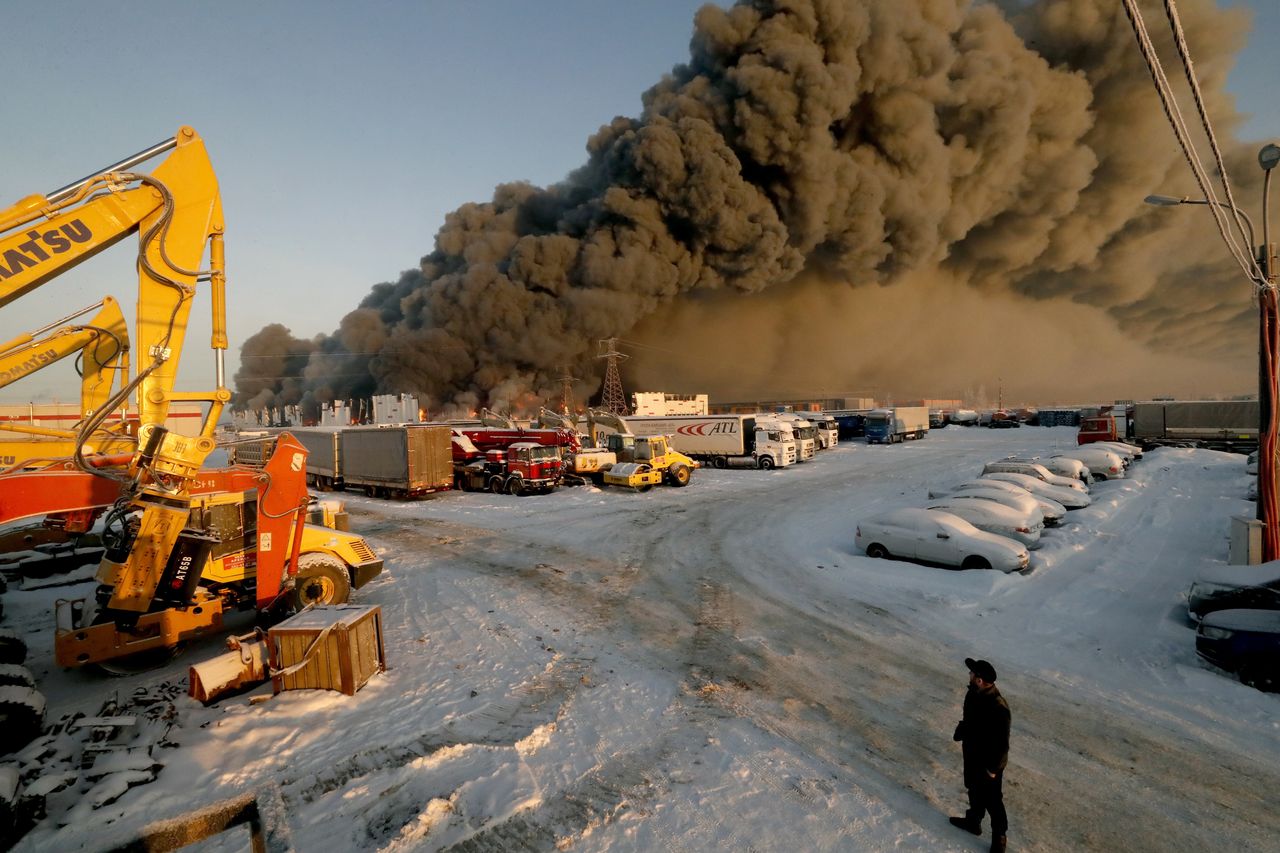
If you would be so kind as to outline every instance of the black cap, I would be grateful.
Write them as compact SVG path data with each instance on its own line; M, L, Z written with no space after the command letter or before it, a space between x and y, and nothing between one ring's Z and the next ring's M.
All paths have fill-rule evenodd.
M984 681L989 682L995 682L997 678L996 671L992 664L985 660L977 660L970 658L966 658L965 663L969 670Z

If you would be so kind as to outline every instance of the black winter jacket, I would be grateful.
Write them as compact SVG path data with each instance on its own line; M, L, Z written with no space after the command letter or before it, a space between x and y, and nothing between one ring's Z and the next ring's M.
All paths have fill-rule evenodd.
M1006 767L1008 756L1011 714L1007 703L994 684L982 690L971 684L964 699L963 717L954 734L954 740L961 741L964 763L964 778L966 787L973 787L987 778L986 773L999 773Z

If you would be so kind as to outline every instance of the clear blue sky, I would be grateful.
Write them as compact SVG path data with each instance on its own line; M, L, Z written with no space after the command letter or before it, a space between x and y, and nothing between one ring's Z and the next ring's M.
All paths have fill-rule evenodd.
M693 15L704 0L493 0L417 2L170 2L56 2L26 7L10 23L0 71L7 84L0 204L54 189L191 125L204 137L220 179L227 225L229 366L234 373L238 345L267 322L282 322L301 338L328 331L379 281L392 280L429 250L444 215L464 202L489 200L495 184L509 180L554 183L583 162L586 137L614 116L638 114L641 93L686 56ZM131 245L124 244L13 304L0 317L0 341L111 293L131 307L136 288ZM1274 38L1280 35L1280 1L1243 0L1255 12L1255 31L1230 82L1243 111L1255 113L1243 135L1258 140L1280 138L1280 118L1273 89L1280 77ZM206 387L211 379L206 299L198 300L184 358L180 388ZM76 383L60 365L1 392L0 401L75 397Z

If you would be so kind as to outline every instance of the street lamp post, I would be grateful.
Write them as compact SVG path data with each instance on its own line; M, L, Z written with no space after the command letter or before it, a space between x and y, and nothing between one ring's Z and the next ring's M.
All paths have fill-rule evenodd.
M1231 211L1244 220L1248 229L1250 248L1262 272L1263 280L1258 282L1259 288L1259 448L1257 518L1266 524L1263 534L1263 561L1280 560L1280 495L1277 491L1277 446L1270 438L1272 425L1276 417L1277 373L1280 368L1280 346L1277 342L1280 331L1280 310L1277 306L1276 284L1269 233L1268 201L1271 172L1280 162L1280 146L1269 144L1259 151L1258 160L1264 172L1263 201L1263 238L1261 246L1257 244L1253 223L1246 213L1233 205L1224 202L1156 195L1146 196L1145 203L1163 206L1213 204Z

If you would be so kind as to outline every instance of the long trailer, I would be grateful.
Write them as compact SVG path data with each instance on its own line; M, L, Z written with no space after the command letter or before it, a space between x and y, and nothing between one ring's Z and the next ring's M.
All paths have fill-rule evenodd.
M625 422L634 434L640 436L670 435L672 449L717 468L734 467L774 468L792 465L797 459L795 439L787 440L780 431L758 422L756 415L716 415L628 416Z
M294 428L289 431L308 451L306 463L308 484L322 490L340 490L345 487L342 463L342 440L343 428Z
M368 495L376 497L408 497L450 489L453 483L453 464L450 428L443 425L419 424L388 427L361 427L342 430L341 439L342 482L344 487L362 487Z
M1200 446L1218 449L1248 451L1256 448L1258 444L1260 413L1257 399L1234 401L1166 401L1136 402L1133 407L1132 439L1144 447L1167 445Z

